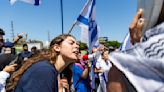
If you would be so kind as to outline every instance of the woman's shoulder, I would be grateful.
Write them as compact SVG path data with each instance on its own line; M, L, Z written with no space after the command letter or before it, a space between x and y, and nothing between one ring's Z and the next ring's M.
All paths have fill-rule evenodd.
M49 62L48 60L41 60L31 66L32 67L37 67L35 68L40 67L44 67L42 66L47 67L53 67Z
M47 71L52 72L56 72L57 74L57 71L54 67L54 66L49 63L50 62L46 60L42 60L38 62L32 65L32 66L26 71L30 73L31 72L32 73L37 71L37 72L41 71L42 72L49 72Z

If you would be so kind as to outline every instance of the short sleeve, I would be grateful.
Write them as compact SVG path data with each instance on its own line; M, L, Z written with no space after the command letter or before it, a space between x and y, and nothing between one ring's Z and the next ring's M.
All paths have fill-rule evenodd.
M76 65L73 65L72 69L73 75L73 83L75 87L77 86L78 82L80 79L82 75L83 71L83 70L80 66Z

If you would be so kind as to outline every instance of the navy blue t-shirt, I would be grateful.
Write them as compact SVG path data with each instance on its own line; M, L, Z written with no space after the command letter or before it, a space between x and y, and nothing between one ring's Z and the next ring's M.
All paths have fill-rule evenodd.
M29 67L25 73L24 71L24 73L20 79L14 91L15 92L58 92L58 84L57 77L58 73L56 69L50 64L49 65L48 61L41 61L37 63L32 65L30 68Z
M24 51L18 54L20 55L20 56L24 58L30 58L32 55L33 54L29 51Z

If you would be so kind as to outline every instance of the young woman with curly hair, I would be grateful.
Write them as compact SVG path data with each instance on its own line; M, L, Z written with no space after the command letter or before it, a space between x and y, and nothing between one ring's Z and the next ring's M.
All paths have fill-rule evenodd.
M79 51L79 46L78 46L74 37L68 34L63 34L53 39L50 44L50 48L47 54L38 54L38 55L27 60L18 71L14 73L10 79L11 82L7 85L7 91L9 91L13 90L13 92L58 92L58 83L57 76L60 72L64 70L64 68L68 66L70 64L76 61Z

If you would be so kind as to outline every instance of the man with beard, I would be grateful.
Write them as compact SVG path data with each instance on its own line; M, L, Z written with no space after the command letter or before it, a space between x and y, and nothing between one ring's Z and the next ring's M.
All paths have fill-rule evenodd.
M19 52L19 56L23 58L25 60L31 57L32 55L33 54L29 51L28 50L28 45L27 44L23 44L23 50L20 54Z

